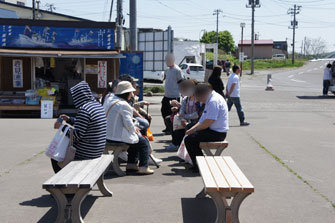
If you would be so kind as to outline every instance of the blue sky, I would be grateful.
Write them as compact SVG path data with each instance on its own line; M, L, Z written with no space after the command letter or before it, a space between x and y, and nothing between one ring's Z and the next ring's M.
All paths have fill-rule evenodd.
M180 37L198 40L202 30L212 31L216 29L216 16L212 15L215 9L221 9L223 12L220 16L219 30L227 30L231 32L234 38L236 45L241 35L240 25L241 21L246 23L245 34L245 39L250 39L251 34L251 9L245 7L247 0L138 0L138 26L142 28L157 28L166 29L170 24L175 31L175 37ZM335 7L334 0L261 0L261 8L256 9L256 19L255 31L260 34L260 39L287 40L292 43L292 30L288 28L291 20L291 16L287 14L288 9L297 4L302 6L301 12L297 17L299 24L296 37L296 48L298 52L301 49L302 41L305 36L312 38L322 37L327 43L328 50L335 50L335 31L334 27L335 23ZM41 0L42 7L48 3L54 3L57 12L94 20L104 21L108 21L111 0ZM126 27L128 24L129 0L124 0L124 13L126 20ZM116 15L114 8L112 20L114 20ZM113 0L115 5L117 0Z

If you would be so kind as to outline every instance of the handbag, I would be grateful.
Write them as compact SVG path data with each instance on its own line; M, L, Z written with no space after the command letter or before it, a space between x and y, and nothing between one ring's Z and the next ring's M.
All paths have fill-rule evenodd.
M193 165L192 161L189 155L185 145L184 140L187 136L185 136L182 141L182 143L181 143L179 148L177 152L177 156L186 162L192 165Z
M46 156L59 162L63 161L65 158L65 157L70 140L66 135L69 130L70 127L68 126L67 125L63 133L62 130L64 126L64 125L61 125L56 134L49 145L45 153Z
M173 119L173 131L179 130L181 129L185 129L184 125L183 127L181 120L182 121L180 116L179 115L175 115Z
M76 153L76 149L73 146L74 138L74 134L73 132L74 130L70 128L69 130L70 136L69 144L68 145L65 156L63 161L59 162L58 163L59 167L63 168L72 161L73 161Z

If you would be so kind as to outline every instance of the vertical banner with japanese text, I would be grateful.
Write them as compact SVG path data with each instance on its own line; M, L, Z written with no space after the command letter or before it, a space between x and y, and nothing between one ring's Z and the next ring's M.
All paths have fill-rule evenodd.
M98 61L98 88L106 88L107 86L107 61Z
M22 60L13 60L13 88L23 88L23 69Z

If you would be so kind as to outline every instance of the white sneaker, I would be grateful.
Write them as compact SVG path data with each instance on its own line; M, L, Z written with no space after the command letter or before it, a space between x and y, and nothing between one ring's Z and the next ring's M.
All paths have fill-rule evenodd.
M165 149L168 150L177 150L178 149L177 146L176 146L172 143Z
M126 162L128 161L128 153L125 151L124 151L119 154L119 158Z
M148 161L149 165L154 165L156 164L152 161L154 160L158 165L163 162L163 160L155 157L152 155L151 154L152 160L150 157L149 159L149 163Z

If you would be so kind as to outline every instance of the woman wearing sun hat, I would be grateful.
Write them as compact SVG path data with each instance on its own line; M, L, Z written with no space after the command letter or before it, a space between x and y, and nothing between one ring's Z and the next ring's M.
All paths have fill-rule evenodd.
M140 131L135 125L133 117L133 109L128 103L133 96L134 98L134 93L136 90L129 81L121 81L117 86L115 96L107 98L104 104L104 108L107 116L107 141L112 142L121 142L125 143L129 145L128 154L128 158L127 171L137 171L141 174L152 174L155 172L148 167L148 162L150 150L150 146L148 142L145 138L141 136Z

